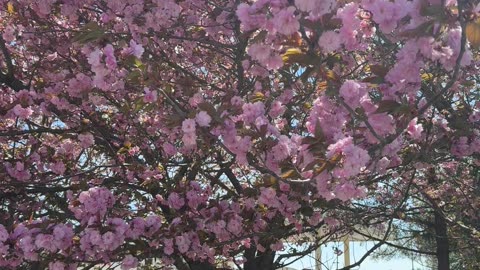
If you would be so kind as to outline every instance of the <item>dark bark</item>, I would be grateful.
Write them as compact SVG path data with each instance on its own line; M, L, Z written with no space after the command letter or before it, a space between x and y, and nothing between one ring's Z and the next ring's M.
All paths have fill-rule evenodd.
M194 263L190 263L189 265L191 270L215 270L218 269L214 266L208 263L200 262L196 262Z
M447 222L441 208L440 208L438 204L432 197L425 193L424 195L431 204L434 211L434 224L433 224L435 232L436 248L437 270L450 270L450 263L449 256L450 250L449 250L448 227ZM428 184L433 185L437 182L435 168L430 168L428 178Z
M436 245L436 254L438 265L438 270L450 270L449 252L449 242L447 234L447 224L445 219L441 213L437 209L435 212L435 223Z
M270 250L267 250L267 251L263 253L259 252L254 247L250 249L245 251L245 257L247 260L244 265L244 270L275 270L274 264L275 252Z
M18 92L18 91L29 88L23 83L14 76L15 68L13 64L14 63L11 56L9 51L6 45L6 42L0 34L0 50L3 55L7 69L6 73L0 72L0 84L6 85L7 86Z

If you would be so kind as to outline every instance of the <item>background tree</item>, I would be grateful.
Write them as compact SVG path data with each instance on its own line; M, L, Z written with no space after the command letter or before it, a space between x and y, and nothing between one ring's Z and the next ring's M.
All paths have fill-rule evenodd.
M478 263L478 235L479 223L473 207L478 203L478 185L467 180L477 179L478 167L468 159L461 163L448 162L431 169L430 174L435 170L435 174L428 175L430 182L426 180L422 182L412 183L412 191L409 196L409 203L400 211L394 214L398 223L393 232L394 238L398 240L386 243L388 247L377 255L380 258L398 256L400 252L406 256L417 258L427 258L428 266L432 269L436 269L443 265L450 265L452 269L475 269ZM458 207L458 201L463 201L465 207ZM402 192L396 187L392 187L394 192ZM378 212L385 212L385 209L377 209ZM449 254L443 254L447 248ZM446 261L449 257L450 263Z

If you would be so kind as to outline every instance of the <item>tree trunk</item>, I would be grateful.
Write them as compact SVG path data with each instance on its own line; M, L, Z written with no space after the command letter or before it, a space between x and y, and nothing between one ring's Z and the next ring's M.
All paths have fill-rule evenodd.
M215 266L208 263L202 262L197 262L195 263L190 263L189 265L191 270L216 270L217 268Z
M434 218L435 218L436 249L436 253L438 270L450 270L449 253L449 243L447 233L447 224L445 219L441 213L438 212L440 211L436 209Z
M434 223L436 246L437 270L450 270L449 251L449 242L447 232L447 223L441 209L435 201L435 200L426 194L425 194L427 199L430 201L434 210ZM428 182L431 185L435 184L436 180L435 173L435 169L431 168L429 171Z
M250 249L245 251L245 257L247 260L244 265L244 270L275 270L273 264L275 256L275 251L268 250L264 253L258 252L257 251L254 247Z

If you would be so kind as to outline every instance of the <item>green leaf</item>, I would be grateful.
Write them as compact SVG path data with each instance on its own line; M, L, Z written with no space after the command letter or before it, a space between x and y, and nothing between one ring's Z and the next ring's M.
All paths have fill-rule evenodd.
M314 133L315 131L314 137L321 142L325 141L325 136L320 124L318 120L315 125L315 128Z
M76 42L83 44L91 42L99 39L105 36L105 30L100 27L99 25L94 22L91 22L87 24L73 37L73 41Z
M134 106L134 111L137 112L141 110L145 105L144 100L143 102L143 98L139 98L135 101Z
M370 72L373 74L378 76L379 77L385 77L388 72L388 70L385 66L379 65L369 65Z
M130 83L136 84L140 83L140 80L142 76L142 72L141 71L137 69L138 70L134 70L127 75L126 78Z
M428 6L424 5L420 10L420 14L423 16L429 16L438 17L442 15L440 14L444 14L445 8L441 5L432 5Z
M245 188L243 192L245 196L249 197L253 197L257 195L258 194L257 189L253 188Z
M380 84L385 83L385 81L383 77L373 76L374 77L369 77L362 80L364 82L372 84Z
M314 209L308 206L305 206L301 208L300 211L304 216L312 216L314 212L313 210Z
M379 106L376 111L376 113L391 113L397 111L403 105L393 100L384 100L380 102Z
M206 112L212 117L216 115L217 115L217 113L215 108L212 103L208 102L205 102L198 104L198 108L201 110Z
M414 29L407 30L399 34L400 37L413 38L426 36L430 36L433 34L433 30L435 22L434 20L430 20L420 25Z

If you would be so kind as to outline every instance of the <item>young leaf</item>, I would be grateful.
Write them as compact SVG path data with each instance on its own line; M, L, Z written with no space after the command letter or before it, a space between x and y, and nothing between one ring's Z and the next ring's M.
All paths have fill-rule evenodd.
M14 14L15 10L13 5L12 2L8 2L7 5L7 12L10 14Z
M466 27L466 32L467 38L470 43L470 46L476 49L479 49L480 47L480 18L476 20L468 23Z
M304 52L302 52L302 50L298 48L290 48L282 55L282 59L284 63L302 63L306 61L308 59L307 58Z
M259 92L255 92L252 96L251 98L251 102L253 103L257 102L261 102L265 101L265 95L263 93Z

